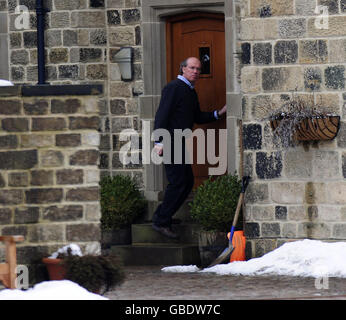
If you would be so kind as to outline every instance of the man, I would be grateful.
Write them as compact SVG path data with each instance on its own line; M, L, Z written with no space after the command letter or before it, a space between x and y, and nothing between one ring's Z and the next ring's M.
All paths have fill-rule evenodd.
M226 112L226 104L221 110L212 112L201 112L197 95L194 86L200 75L201 69L201 64L200 60L194 57L189 57L180 64L180 74L177 78L166 85L162 92L160 104L155 117L155 121L154 130L159 129L165 129L169 131L171 137L172 159L171 163L165 163L165 170L168 182L163 201L158 207L153 216L153 229L170 238L178 238L178 235L171 228L173 216L184 202L191 191L194 184L194 179L191 164L185 162L185 142L183 139L181 150L174 150L174 129L192 129L194 123L202 124L214 121L218 119ZM155 144L155 150L158 155L163 156L163 146L160 139ZM182 163L174 163L174 153L181 152Z

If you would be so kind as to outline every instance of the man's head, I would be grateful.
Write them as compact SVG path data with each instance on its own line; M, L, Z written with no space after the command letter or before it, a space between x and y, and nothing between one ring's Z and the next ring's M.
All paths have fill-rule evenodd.
M201 64L200 60L194 57L189 57L180 64L180 71L181 75L182 75L193 84L194 84L196 80L198 80L200 75L201 69Z

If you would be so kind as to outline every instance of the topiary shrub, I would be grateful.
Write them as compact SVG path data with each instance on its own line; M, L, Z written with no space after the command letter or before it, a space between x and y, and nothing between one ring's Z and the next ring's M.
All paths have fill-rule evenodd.
M241 190L241 181L236 174L232 175L228 175L218 176L216 179L211 177L197 188L193 201L189 204L191 208L191 217L200 224L204 231L213 231L228 232L232 224L238 201Z
M121 261L118 256L110 255L88 255L80 256L70 255L63 258L63 262L66 272L65 278L76 283L90 291L98 293L103 287L103 294L112 289L123 282L125 278L125 275Z
M146 208L147 202L146 200L140 191L135 181L128 176L117 175L112 177L107 176L102 178L100 182L101 196L100 202L101 204L101 226L103 231L111 231L127 227L131 225L135 219L144 213Z

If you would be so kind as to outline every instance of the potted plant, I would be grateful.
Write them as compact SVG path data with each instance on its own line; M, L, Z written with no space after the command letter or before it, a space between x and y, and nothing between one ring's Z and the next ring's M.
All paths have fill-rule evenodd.
M241 182L236 174L230 174L216 177L211 177L196 189L195 195L193 201L189 204L191 208L191 217L200 224L201 230L199 233L199 246L201 262L202 267L209 265L228 245L227 231L228 232L232 224L238 201L241 190Z
M82 255L78 245L71 244L60 249L49 257L47 258L43 258L43 263L46 265L50 280L62 280L64 279L72 281L92 292L99 294L103 288L102 295L116 286L122 283L125 278L122 263L116 255L91 255L93 254Z
M101 197L100 201L101 205L101 218L102 240L102 244L103 250L114 244L131 244L131 225L135 220L145 213L147 202L143 195L140 191L135 181L130 176L117 175L113 177L107 176L102 178L100 182L101 192Z
M283 147L286 148L296 145L300 141L307 141L330 140L335 138L338 132L340 125L340 117L337 115L327 111L322 104L315 104L313 97L310 101L294 96L283 104L280 108L272 110L264 120L269 120L270 124L275 136L277 136L281 141Z

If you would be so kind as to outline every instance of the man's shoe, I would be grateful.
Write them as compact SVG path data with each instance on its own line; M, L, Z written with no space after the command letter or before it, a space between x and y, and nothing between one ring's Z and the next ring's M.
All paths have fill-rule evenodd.
M169 238L173 239L177 239L179 238L178 234L177 234L174 232L168 227L156 226L158 225L152 224L152 228L156 231Z

